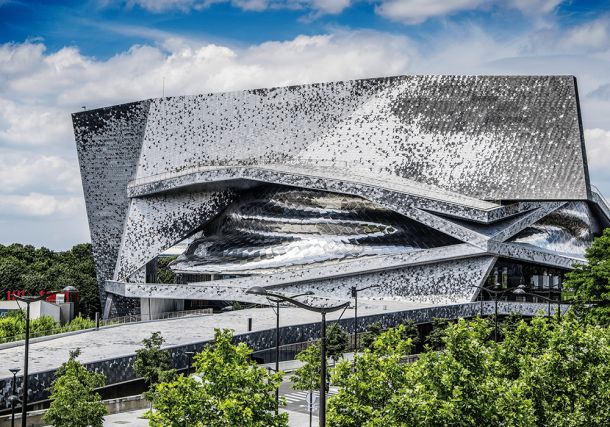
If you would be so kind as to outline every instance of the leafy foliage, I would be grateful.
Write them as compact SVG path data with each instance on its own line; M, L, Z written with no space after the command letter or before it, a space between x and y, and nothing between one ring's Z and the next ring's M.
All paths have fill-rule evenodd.
M400 360L412 343L396 328L381 334L372 346L356 358L354 370L347 362L339 362L333 376L333 383L341 389L329 402L328 424L332 426L375 426L402 425L435 426L441 425L464 426L478 425L483 426L512 425L593 426L610 424L610 382L610 329L580 322L575 317L569 317L560 321L543 317L534 318L530 323L515 318L504 329L505 341L496 343L490 339L492 327L489 320L460 321L439 329L438 338L443 351L434 350L431 346L413 364L405 364Z
M154 412L149 412L147 416L152 427L168 426L179 427L216 427L243 426L260 427L288 425L287 413L275 415L276 402L273 393L281 384L282 373L271 374L265 369L257 366L251 358L252 351L244 342L237 345L232 344L232 331L216 329L214 344L195 356L194 368L198 375L187 377L180 375L175 381L157 384L153 394L153 404Z
M134 369L137 375L143 378L151 390L155 385L161 381L172 381L175 377L175 371L171 369L171 356L167 350L161 350L164 339L159 331L152 333L151 338L145 338L142 342L144 346L143 348L136 350L136 356L134 364Z
M177 256L169 256L165 257L161 257L157 259L156 283L175 283L176 279L175 273L169 268L169 264L177 258Z
M442 318L434 318L432 322L432 330L426 338L425 343L430 349L435 350L443 350L443 339L445 332L445 330L449 324L449 320Z
M77 244L72 249L62 252L55 252L43 247L35 248L30 245L12 244L8 246L0 245L0 298L6 298L8 291L19 290L24 290L31 294L37 294L42 290L59 290L68 285L75 286L81 293L80 310L84 317L93 317L95 312L100 310L99 296L92 253L91 244Z
M349 350L349 336L345 330L337 323L332 323L327 329L326 342L326 346L327 356L335 362L340 358Z
M103 417L108 413L105 406L101 401L101 397L94 389L105 385L105 379L103 374L88 371L77 359L80 352L77 350L70 353L70 359L55 372L56 377L51 386L50 407L44 415L44 421L58 427L101 427L103 423Z
M293 388L296 390L320 390L321 366L321 353L320 346L316 343L309 346L304 350L296 355L296 359L304 363L303 365L295 370L292 377Z
M329 414L328 425L335 426L355 427L365 425L379 418L386 403L404 383L406 366L401 363L403 357L410 351L412 343L410 338L403 339L407 331L407 325L402 325L380 334L362 354L355 356L354 365L349 361L345 360L338 363L332 376L332 383L339 387L339 394L329 400Z
M578 310L589 321L604 325L610 325L610 228L606 228L601 236L595 239L591 247L586 250L586 258L588 262L586 265L576 265L574 270L567 274L564 284L564 288L570 288L574 290L573 299L582 306ZM588 308L587 303L593 301L602 303Z
M51 317L47 316L42 316L39 318L30 320L30 330L31 336L40 336L91 328L95 327L95 322L78 316L62 327L62 326ZM26 326L25 315L21 310L15 310L5 316L0 318L0 343L24 339Z
M372 344L383 331L382 326L380 322L375 322L370 325L368 330L366 333L359 335L359 341L358 345L359 349L371 349Z

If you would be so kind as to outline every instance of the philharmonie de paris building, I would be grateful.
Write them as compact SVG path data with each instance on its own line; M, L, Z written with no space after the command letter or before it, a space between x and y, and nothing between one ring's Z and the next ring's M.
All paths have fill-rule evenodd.
M412 306L444 307L491 299L484 289L523 286L531 293L559 298L564 277L576 264L585 262L585 251L602 228L610 226L610 209L589 179L576 79L571 76L399 76L200 95L159 98L76 113L73 122L104 317L138 314L144 316L208 307L219 309L237 303L269 304L263 296L246 293L253 285L285 295L312 293L302 300L323 306L351 300L351 287L370 287L358 295L361 304L396 312ZM511 296L515 310L537 297Z

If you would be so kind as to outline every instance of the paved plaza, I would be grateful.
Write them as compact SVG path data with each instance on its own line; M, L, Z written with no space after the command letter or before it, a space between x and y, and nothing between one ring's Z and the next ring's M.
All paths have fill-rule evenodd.
M84 363L115 358L133 354L141 345L142 340L156 331L160 331L166 340L165 346L174 346L205 341L213 339L214 328L231 328L238 334L247 333L248 318L253 318L253 331L275 328L276 316L271 308L256 308L230 312L158 321L134 323L100 329L56 338L30 344L30 374L55 369L68 359L69 351L80 348L82 352L79 360ZM11 376L9 367L23 367L23 345L0 350L0 378L7 378ZM284 307L280 313L280 326L304 324L320 321L320 315L292 307ZM432 304L392 305L388 302L384 311L384 306L359 307L359 316L364 316L398 310L421 308ZM353 317L354 313L352 309L347 309L343 317ZM338 318L341 312L329 314L329 320Z

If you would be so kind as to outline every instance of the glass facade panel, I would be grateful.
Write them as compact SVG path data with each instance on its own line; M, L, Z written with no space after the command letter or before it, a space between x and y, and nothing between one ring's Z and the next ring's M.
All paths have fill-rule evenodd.
M496 263L486 280L485 287L492 289L505 289L512 288L523 285L526 292L552 298L553 300L557 300L562 290L562 283L564 279L565 270L558 269L534 264L503 259L499 259ZM546 302L540 298L538 299L534 296L529 295L525 296L512 294L509 292L501 299L512 301ZM486 291L479 294L479 299L490 300L494 299Z

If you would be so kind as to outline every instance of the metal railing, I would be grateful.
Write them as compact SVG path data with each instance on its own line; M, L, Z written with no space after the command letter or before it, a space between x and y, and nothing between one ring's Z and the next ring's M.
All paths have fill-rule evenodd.
M203 309L187 310L166 312L155 314L146 314L130 315L112 318L104 320L100 320L100 327L105 326L110 326L126 324L147 321L172 319L190 316L210 315L214 312L212 308L207 308Z
M46 336L58 334L64 332L68 332L59 327L51 329L42 331L30 332L29 336L31 340L32 339L41 337ZM25 340L25 332L12 336L0 337L0 344L3 344L16 341Z

